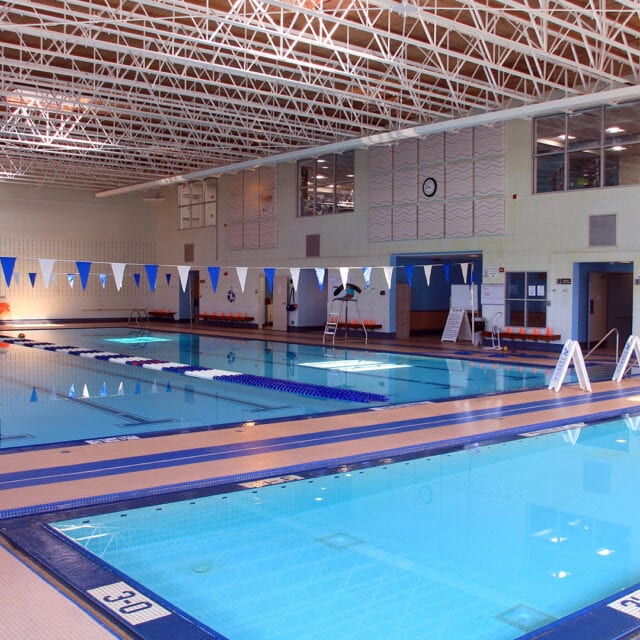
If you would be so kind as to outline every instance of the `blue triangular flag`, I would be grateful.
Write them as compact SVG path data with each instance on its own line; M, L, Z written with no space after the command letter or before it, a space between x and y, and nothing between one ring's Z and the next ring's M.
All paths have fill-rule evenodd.
M412 279L414 267L412 265L409 265L405 266L405 274L406 272L407 281L410 287L412 286Z
M269 288L269 292L273 293L273 285L275 273L275 268L266 268L265 266L264 271L268 284Z
M155 290L158 268L158 265L146 264L145 268L151 291L154 292Z
M68 397L72 399L76 397L76 393L75 389L74 384L72 384L69 390Z
M213 292L215 293L217 289L220 268L216 266L209 266L208 269L212 286Z
M443 267L445 278L447 283L451 282L450 281L450 265L448 264L444 264Z
M139 395L141 394L141 389L140 382L137 382L134 390L134 394Z
M165 276L167 285L170 285L171 280L172 276L172 274L170 273L166 273Z
M33 386L30 398L30 402L36 402L38 401L37 392L36 388L34 387Z
M103 384L101 388L100 395L103 397L107 396L108 394L106 382L103 382Z
M140 285L140 273L134 273L133 275L136 286L139 287Z
M86 291L86 287L91 266L91 262L87 261L76 261L76 266L81 279L82 289Z
M36 277L37 276L36 272L29 272L28 274L32 287L36 286L35 285Z
M16 260L15 257L0 257L0 263L1 263L5 279L6 285L9 288Z

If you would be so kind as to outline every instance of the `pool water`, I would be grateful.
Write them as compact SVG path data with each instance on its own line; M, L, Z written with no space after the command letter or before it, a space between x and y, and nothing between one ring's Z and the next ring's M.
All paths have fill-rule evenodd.
M640 578L640 512L633 508L640 478L640 439L637 420L620 420L425 457L360 468L344 468L328 475L277 483L255 482L242 490L55 522L52 526L74 544L231 640L333 640L337 637L448 640L452 638L514 639L633 584Z
M342 347L329 347L162 332L144 333L122 329L30 330L26 338L34 343L51 343L174 363L235 374L241 373L251 380L251 385L215 380L202 380L168 372L5 343L0 352L0 449L94 439L135 437L151 433L216 426L261 422L418 402L435 402L454 398L546 387L552 368L518 366L502 360L447 359ZM298 392L294 385L313 385L327 393L311 396ZM286 382L277 389L267 387L262 382L274 379ZM329 391L342 390L344 396L332 397ZM5 332L5 336L16 338L17 332Z

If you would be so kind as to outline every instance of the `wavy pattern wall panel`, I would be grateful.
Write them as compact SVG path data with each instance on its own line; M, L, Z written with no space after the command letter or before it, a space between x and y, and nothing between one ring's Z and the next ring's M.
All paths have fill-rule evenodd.
M260 222L257 220L248 220L244 222L243 241L243 249L256 249L260 248Z
M266 167L260 169L260 216L267 218L274 218L276 214L275 208L276 206L277 184L277 173L275 167Z
M259 216L260 206L260 186L259 171L246 171L244 174L244 219L254 219Z
M394 170L402 170L416 166L418 161L418 139L401 140L394 148Z
M447 199L473 198L473 163L469 161L449 164L446 165L446 195Z
M240 222L230 222L228 226L227 237L227 245L230 250L239 250L243 248L243 232L244 224L241 220Z
M369 203L370 207L380 207L384 206L388 207L392 206L393 185L393 172L390 170L384 173L372 174L369 177Z
M393 201L394 205L403 204L416 203L417 199L418 173L417 166L408 167L403 170L398 170L394 171L393 188Z
M446 237L469 237L473 235L473 202L469 200L454 202L447 202L445 206L445 229Z
M228 192L227 209L227 213L231 221L238 221L242 220L244 216L243 212L244 194L244 178L243 171L228 177L227 186Z
M368 224L369 240L372 241L385 241L392 240L392 219L390 207L376 207L369 210Z
M500 197L476 200L474 204L474 235L479 236L501 235L505 233L505 209L504 198Z
M411 205L395 206L392 211L392 230L393 240L402 240L415 239L417 235L417 207L415 203Z
M422 239L437 238L444 238L444 203L432 200L428 203L418 205L418 238Z
M275 248L277 243L277 220L274 218L261 218L259 224L260 248Z
M496 123L495 125L489 126L474 127L474 153L476 157L504 154L504 123Z
M473 157L473 128L469 127L464 129L445 133L445 159L448 163Z
M369 172L374 173L378 172L391 171L393 166L393 147L386 145L378 145L370 148L369 151Z
M495 157L477 160L474 165L474 196L503 195L505 190L505 170L503 157Z
M420 139L418 152L419 156L419 162L420 166L426 166L443 163L444 161L444 152L445 134L443 133L434 134Z

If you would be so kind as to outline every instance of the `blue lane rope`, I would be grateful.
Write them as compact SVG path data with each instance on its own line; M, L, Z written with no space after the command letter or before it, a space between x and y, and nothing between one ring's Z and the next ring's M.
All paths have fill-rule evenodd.
M316 398L362 403L388 402L388 396L338 387L331 387L262 376L187 365L155 359L138 357L130 355L76 347L71 345L57 345L47 342L39 342L23 338L16 338L9 336L0 336L2 342L54 352L61 352L71 355L135 366L182 375L233 383Z

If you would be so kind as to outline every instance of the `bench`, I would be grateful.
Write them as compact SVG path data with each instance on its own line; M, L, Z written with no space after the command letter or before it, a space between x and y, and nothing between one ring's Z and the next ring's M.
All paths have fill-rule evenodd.
M517 341L524 341L547 342L559 341L561 338L561 334L552 334L540 333L536 334L532 333L508 332L504 332L500 331L498 335L500 341L508 340ZM482 337L490 339L494 337L491 331L482 331L481 333Z
M152 310L147 312L150 319L159 320L175 320L175 312L168 310Z
M198 321L206 323L218 324L235 322L233 323L244 323L253 321L254 317L246 315L218 314L213 313L211 314L204 313L197 316Z

